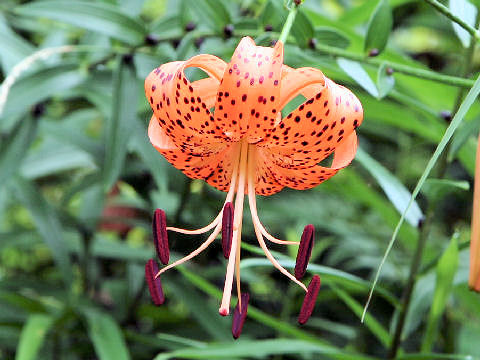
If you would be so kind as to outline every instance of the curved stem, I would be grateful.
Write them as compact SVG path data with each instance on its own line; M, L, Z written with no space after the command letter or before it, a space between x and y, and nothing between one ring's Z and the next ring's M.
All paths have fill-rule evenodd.
M294 3L290 9L288 16L284 25L282 29L282 31L278 40L279 41L285 44L296 16L298 10L297 9L298 5Z
M432 6L438 11L447 17L451 20L459 25L469 33L477 40L480 39L480 35L478 31L473 27L468 24L462 19L453 14L448 8L436 0L423 0L428 3Z

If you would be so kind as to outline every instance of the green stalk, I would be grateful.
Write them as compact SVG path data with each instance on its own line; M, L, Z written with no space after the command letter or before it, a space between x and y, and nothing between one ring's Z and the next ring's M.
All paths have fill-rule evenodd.
M438 11L447 17L451 20L459 25L473 36L476 40L480 40L480 35L478 31L473 27L468 24L463 20L452 13L450 11L448 8L436 0L423 0L428 3L432 6Z
M283 27L282 31L278 40L285 44L296 16L298 10L297 9L298 5L295 2L291 7L286 21Z

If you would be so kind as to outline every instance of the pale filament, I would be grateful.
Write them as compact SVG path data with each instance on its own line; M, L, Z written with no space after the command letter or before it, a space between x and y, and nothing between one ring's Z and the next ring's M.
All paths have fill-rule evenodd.
M189 230L180 228L172 227L167 227L167 231L171 231L184 234L188 234L192 235L201 234L207 232L216 226L221 221L223 213L223 208L227 202L231 202L233 198L235 191L237 177L238 171L238 162L235 162L234 168L232 174L232 181L224 203L222 209L214 220L209 224L202 228L193 230ZM238 158L238 149L233 158Z
M262 233L258 225L254 220L255 216L258 218L258 216L256 213L256 205L254 184L255 178L255 170L254 153L255 149L252 147L249 152L248 182L248 198L251 211L252 219L254 226L256 236L260 246L268 259L272 264L276 268L283 274L291 280L300 286L306 293L307 291L306 286L298 280L282 266L278 262L273 256L268 249L263 238Z
M239 248L243 211L247 166L248 143L245 140L241 142L241 149L239 169L239 177L234 210L234 223L233 232L230 255L228 261L224 288L221 305L218 312L223 316L225 316L229 314L234 272L235 272L235 266L237 255L237 248Z
M214 231L210 235L205 242L204 242L195 250L186 256L168 265L163 268L156 274L156 278L166 271L183 263L193 258L205 250L215 239L221 230L222 226L220 219L222 218L223 212L223 206L222 209L213 222L205 227L201 229L195 230L188 230L173 228L173 231L180 230L176 232L181 232L187 234L199 234L204 233L211 229L211 228L215 227ZM224 204L232 201L235 191L236 183L238 175L238 170L239 164L236 160L233 170L232 175L232 181ZM237 158L238 150L235 155L235 158ZM172 229L167 227L167 230Z

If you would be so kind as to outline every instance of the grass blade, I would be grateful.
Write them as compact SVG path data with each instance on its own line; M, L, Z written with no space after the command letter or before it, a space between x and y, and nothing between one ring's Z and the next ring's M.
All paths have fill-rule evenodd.
M33 314L28 319L22 330L15 358L17 360L33 360L37 359L38 353L44 341L46 335L53 322L53 318L51 316L44 314Z
M393 246L399 231L406 217L407 213L412 205L434 166L448 143L459 126L473 103L480 93L480 76L479 76L463 101L444 134L434 153L427 164L425 169L413 191L407 206L401 216L393 233L387 248L376 273L368 298L363 311L362 320L363 321L380 274L383 266Z

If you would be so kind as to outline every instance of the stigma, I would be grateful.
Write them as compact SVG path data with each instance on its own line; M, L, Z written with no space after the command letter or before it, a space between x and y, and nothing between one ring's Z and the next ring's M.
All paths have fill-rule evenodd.
M288 241L279 239L268 233L258 217L255 193L256 169L257 163L262 161L257 154L258 148L244 139L233 144L232 159L233 168L230 185L222 208L214 220L205 227L194 230L190 230L173 227L168 227L165 213L159 209L155 211L153 219L153 237L158 258L165 266L152 275L152 271L158 267L151 263L155 260L150 259L146 271L147 279L152 298L156 306L163 302L163 293L159 279L162 274L170 269L182 264L200 254L221 235L221 239L223 254L227 261L223 293L219 308L219 315L224 316L229 315L234 282L236 290L237 303L234 313L232 327L232 334L235 339L239 337L245 320L249 298L249 294L241 291L241 279L240 268L243 214L245 197L248 199L254 231L259 245L270 263L291 281L295 283L306 293L304 302L299 318L299 323L304 324L312 313L320 285L320 279L316 274L308 288L301 282L305 274L313 246L315 229L311 224L306 226L300 241ZM169 264L168 231L191 235L198 235L210 232L209 236L198 248L179 260ZM267 246L265 239L271 242L283 245L299 245L294 274L285 269L272 254ZM161 292L162 301L158 300Z

